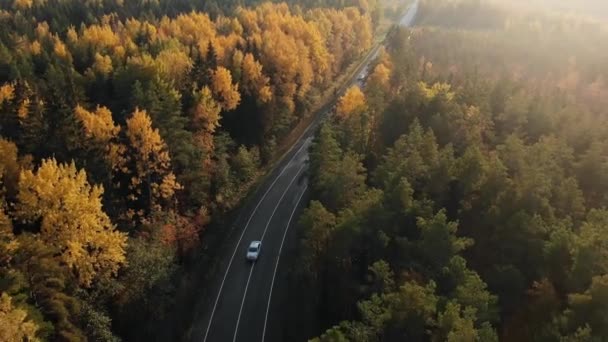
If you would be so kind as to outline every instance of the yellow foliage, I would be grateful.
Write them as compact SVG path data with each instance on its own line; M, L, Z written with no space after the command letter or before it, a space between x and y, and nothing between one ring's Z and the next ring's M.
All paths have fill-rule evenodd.
M147 164L151 164L154 161L158 162L163 167L169 166L169 156L164 142L162 139L158 130L152 128L152 121L145 111L136 109L131 118L127 120L127 136L131 146L140 153L138 157L142 162L141 171L143 172Z
M26 98L21 103L17 111L17 115L18 117L21 121L27 119L27 118L29 114L29 110L31 102L30 100Z
M258 100L259 98L260 102L265 103L271 101L273 96L272 90L271 90L270 86L263 86L259 91L258 96Z
M227 36L217 36L211 40L216 52L218 62L222 65L228 66L232 55L236 49L237 44L244 44L243 38L235 34L231 34ZM203 47L206 49L208 44Z
M258 80L262 77L262 65L256 61L254 57L251 53L247 53L244 57L242 61L242 73L243 85L248 88L251 84L255 85Z
M49 34L49 30L50 30L49 26L47 22L41 22L40 24L39 22L36 28L36 33L37 37L41 39L47 37Z
M40 43L36 40L30 44L30 51L32 54L33 55L39 55L41 52L41 47Z
M166 199L172 196L176 190L181 188L170 170L170 157L167 151L167 147L161 137L158 130L152 128L152 121L145 111L136 109L131 118L127 120L127 136L130 146L135 151L128 156L132 161L135 166L135 170L131 170L132 176L130 186L132 199L138 198L141 193L141 186L149 186L151 190L150 205L152 209L157 209L159 199ZM162 178L160 185L151 180L153 174L155 179Z
M261 103L265 103L270 101L272 97L272 91L268 84L269 84L269 78L264 75L262 71L263 67L254 57L251 53L247 53L243 59L242 64L242 80L243 90L252 96L257 95Z
M72 26L71 25L68 29L67 34L67 42L71 43L69 44L74 44L78 42L78 35L74 27Z
M427 101L429 101L433 99L439 95L445 96L448 101L454 100L455 94L451 89L450 84L446 83L436 83L430 86L423 82L418 82L418 88Z
M18 161L17 148L15 144L0 137L0 266L7 264L10 260L13 253L17 248L18 244L13 234L11 221L5 212L5 205L4 194L7 189L10 195L16 192L20 169Z
M329 9L313 9L306 14L316 25L323 36L328 48L331 53L332 71L335 73L341 70L346 64L351 62L359 55L370 48L372 43L372 29L370 15L362 15L358 9L352 7L343 10Z
M205 85L197 95L197 101L193 113L193 122L202 129L211 133L213 133L219 125L221 107L213 98L211 90Z
M116 58L120 58L120 59L124 58L124 57L126 53L126 49L122 46L115 46L113 52L114 50L114 55Z
M180 190L182 187L177 181L175 175L171 172L164 177L161 183L158 188L158 193L162 199L169 199L173 197L176 190Z
M4 209L3 204L0 204L0 266L4 266L9 263L14 253L20 245L15 238L11 221ZM4 203L4 199L0 195L0 200Z
M196 13L182 14L173 19L166 17L161 19L158 31L158 35L159 39L164 40L176 38L185 46L191 46L203 41L207 42L212 38L216 36L216 32L214 24L206 13L197 12Z
M94 112L90 112L79 105L74 110L75 117L79 120L83 127L86 138L91 139L101 146L105 152L105 160L109 163L111 170L119 169L123 162L124 146L114 142L121 128L113 122L112 114L108 108L98 106Z
M55 38L54 41L54 53L59 57L65 59L69 58L69 53L66 46L59 38Z
M158 65L151 55L144 53L144 54L132 57L128 57L127 62L128 65L132 65L137 66L143 69L156 70L158 66Z
M178 84L183 81L188 72L191 70L193 64L190 58L186 53L175 48L171 49L167 49L160 52L156 58L157 64L158 62L160 72L164 74L166 78Z
M19 183L18 203L15 205L17 218L31 223L40 222L40 240L55 247L60 251L59 259L78 277L80 285L89 287L95 278L108 278L115 274L126 261L125 252L127 237L124 233L118 232L102 209L101 197L103 193L103 187L89 185L84 170L77 171L75 164L59 164L53 159L44 160L36 173L29 170L22 171Z
M394 65L393 64L390 54L386 51L385 47L381 47L379 51L378 56L379 64L383 64L384 66L390 70L393 70Z
M233 18L220 16L214 21L205 13L196 12L184 13L174 17L164 17L156 21L129 19L122 21L114 15L103 16L97 23L78 30L69 27L66 40L70 49L76 48L80 51L92 51L94 62L87 74L110 75L119 60L146 68L153 68L175 84L181 84L192 67L189 48L195 47L205 56L209 42L213 44L219 67L212 71L212 79L209 85L216 100L224 110L231 110L237 107L241 99L241 91L254 98L260 103L269 103L268 110L284 110L293 111L295 104L304 99L313 87L323 88L340 71L371 46L371 18L354 6L343 10L320 8L303 13L301 8L292 12L287 4L265 3L254 8L239 8ZM63 43L49 33L49 26L45 23L40 23L36 30L37 37L41 42L50 35L55 42L54 52L63 58L70 58L70 53ZM152 56L141 50L140 42L149 43L159 48L153 50ZM256 46L256 56L238 51L237 46ZM32 53L40 53L40 43L35 41L29 45ZM358 6L366 10L368 1L361 1Z
M113 32L112 28L108 25L91 25L83 30L81 40L83 43L91 45L98 48L108 48L120 45L120 40L118 36Z
M108 56L103 55L99 53L96 53L94 57L94 63L92 67L95 72L99 74L105 76L107 76L111 73L113 69L112 63L112 59Z
M358 113L365 110L366 106L366 101L365 96L358 86L351 86L346 92L339 100L337 106L337 114L339 118L346 118L353 114Z
M28 319L26 310L14 307L12 303L12 297L5 293L0 296L0 341L21 341L36 342L41 341L35 336L39 328L35 323Z
M269 101L273 98L277 101L276 105L286 107L291 111L294 107L294 101L296 97L304 97L314 84L321 84L331 79L331 67L335 60L328 49L330 39L326 35L333 31L328 20L323 21L326 25L317 25L314 15L307 15L308 20L302 16L290 12L289 7L284 4L276 4L266 3L253 9L240 9L236 14L247 35L247 40L260 47L259 63L264 66L270 76L269 83L260 82L256 85L254 94L258 95L262 102ZM244 90L252 93L252 87L249 83ZM255 75L257 71L250 69L251 75ZM249 60L250 66L254 66L253 60Z
M206 172L209 172L212 166L213 161L211 159L213 155L212 153L214 148L214 137L212 133L203 130L196 133L195 138L196 143L201 149L204 153L204 157L203 164Z
M373 33L372 25L371 21L368 16L364 16L359 13L359 11L353 8L344 10L347 12L347 16L350 15L353 21L353 25L355 38L355 44L356 52L360 54L366 51L370 47L372 43Z
M215 25L217 30L220 35L229 35L233 33L238 35L242 35L243 30L242 26L236 18L231 18L223 16L219 16L215 21Z
M13 4L13 7L17 9L22 10L31 8L33 4L33 0L15 0Z
M15 192L18 186L18 182L20 170L20 167L18 159L18 147L13 143L0 137L0 196L4 190L8 190L11 193ZM3 186L7 188L3 190ZM0 206L2 206L1 202Z
M11 101L14 97L14 86L11 84L5 84L1 86L0 87L0 105L1 105L5 102Z
M116 137L120 130L120 126L115 125L112 118L112 114L108 108L98 106L94 112L91 112L78 105L74 111L76 118L78 118L82 124L84 128L86 136L104 144L109 143L112 138Z
M384 89L388 89L389 85L391 71L383 64L378 64L374 69L368 80L369 83L380 86Z
M232 83L232 77L229 70L221 66L212 72L212 90L218 101L224 110L232 110L236 108L240 101L240 94L238 90L238 85Z

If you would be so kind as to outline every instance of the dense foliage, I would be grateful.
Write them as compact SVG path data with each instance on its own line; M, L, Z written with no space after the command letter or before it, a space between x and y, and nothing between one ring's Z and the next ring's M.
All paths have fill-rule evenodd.
M363 90L350 89L338 103L335 116L319 131L310 154L311 184L314 199L301 218L301 244L298 267L294 269L292 291L303 295L295 305L300 313L313 313L322 332L316 341L550 341L602 341L608 338L608 210L608 112L608 55L606 26L577 18L514 12L485 1L422 1L418 23L425 26L396 32L386 50L379 58Z
M318 8L316 1L291 1L287 3L248 1L131 1L19 0L0 2L0 293L0 340L116 341L120 338L145 341L160 337L154 332L169 329L158 326L174 303L177 279L192 250L198 246L206 226L236 207L256 180L263 166L274 158L276 146L333 91L337 79L370 48L381 10L377 1L335 1Z

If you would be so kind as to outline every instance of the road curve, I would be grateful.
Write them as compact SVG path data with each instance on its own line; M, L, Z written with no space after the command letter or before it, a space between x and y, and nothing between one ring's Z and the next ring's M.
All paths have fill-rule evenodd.
M272 309L279 307L272 303L272 294L276 277L281 276L280 258L285 252L285 240L295 240L295 231L289 227L297 221L299 212L306 202L307 181L306 174L309 149L314 133L323 119L330 111L337 99L333 99L320 112L318 116L260 186L252 198L241 210L241 214L235 223L237 232L231 239L228 250L220 251L221 268L217 279L210 285L214 296L205 300L205 309L195 320L189 340L193 342L281 341L280 327L272 323L279 321L280 313ZM262 246L259 261L252 263L245 260L246 247L253 240L262 240ZM401 26L411 26L418 8L418 0L408 10L400 22ZM377 55L380 47L378 44L368 55L365 61L355 75L366 73L369 64ZM339 94L349 86L358 83L355 76L350 82L340 89Z

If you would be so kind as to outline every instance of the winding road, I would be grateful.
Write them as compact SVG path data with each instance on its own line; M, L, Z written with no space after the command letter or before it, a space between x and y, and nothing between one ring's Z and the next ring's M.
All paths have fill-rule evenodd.
M315 131L334 105L335 97L318 113L317 117L258 188L256 192L241 210L241 214L234 224L237 232L228 243L229 248L220 252L221 267L216 279L210 284L214 297L205 299L205 308L195 320L189 341L204 342L257 341L283 341L279 324L281 320L280 301L276 293L279 282L287 265L281 265L281 257L289 249L295 247L295 230L292 226L297 222L300 211L305 205L308 185L306 175L309 148ZM259 260L253 263L245 260L247 246L253 240L262 240L262 246ZM399 24L406 27L411 25L418 9L418 0L409 7ZM355 75L365 74L371 61L377 56L380 45L376 45ZM356 76L338 91L340 95L347 87L358 83Z

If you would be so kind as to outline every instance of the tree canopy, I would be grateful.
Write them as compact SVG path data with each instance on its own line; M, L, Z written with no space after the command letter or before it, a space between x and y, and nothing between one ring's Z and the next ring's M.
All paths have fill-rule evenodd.
M606 67L605 24L584 18L536 12L522 5L510 6L494 2L421 0L416 27L394 29L384 52L379 54L363 86L349 89L338 103L334 116L317 132L310 154L312 200L300 220L299 266L290 274L290 289L301 295L285 306L295 306L317 325L315 341L600 341L608 338L605 330L606 226L605 170L607 159Z

